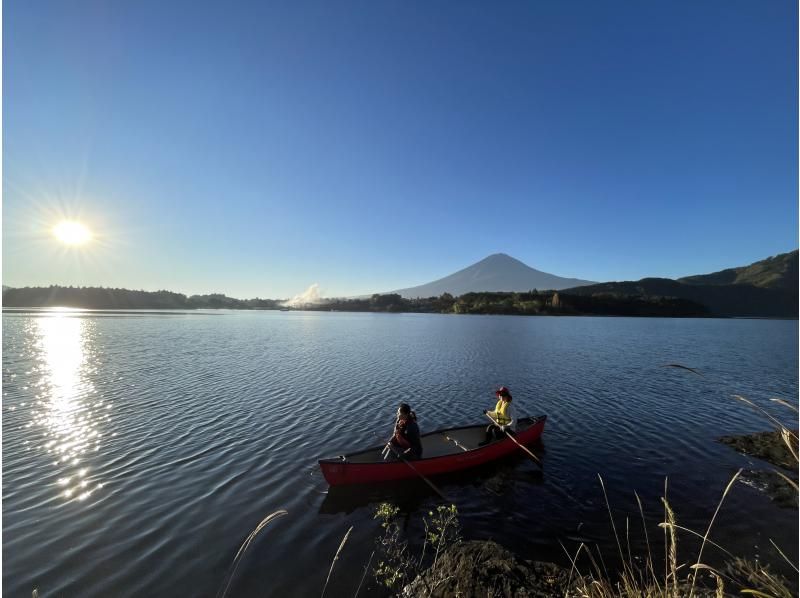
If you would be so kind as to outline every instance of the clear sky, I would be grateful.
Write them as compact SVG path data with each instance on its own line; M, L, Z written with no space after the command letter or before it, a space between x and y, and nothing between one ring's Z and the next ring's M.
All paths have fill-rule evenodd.
M582 1L538 0L498 2L441 1L317 2L44 1L6 0L3 4L3 283L12 286L59 284L112 286L193 293L222 292L234 297L291 297L316 282L325 297L387 291L429 282L499 251L552 274L599 281L683 276L743 265L798 247L797 3L789 0ZM49 232L66 217L89 226L95 239L81 246L64 246Z

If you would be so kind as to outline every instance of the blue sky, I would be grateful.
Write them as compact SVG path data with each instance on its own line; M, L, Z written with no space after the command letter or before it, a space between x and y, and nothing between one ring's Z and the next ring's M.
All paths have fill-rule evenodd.
M750 263L798 247L797 155L797 4L789 1L721 1L333 2L32 2L8 0L3 7L3 283L14 286L52 284L97 285L197 293L222 292L235 297L290 297L317 282L325 295L362 294L411 286L442 277L496 252L505 252L536 268L559 275L600 281L697 274ZM65 217L85 221L97 238L79 249L60 246L49 229Z

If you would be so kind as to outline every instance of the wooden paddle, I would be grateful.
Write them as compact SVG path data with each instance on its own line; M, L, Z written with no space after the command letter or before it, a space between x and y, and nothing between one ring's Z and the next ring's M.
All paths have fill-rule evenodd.
M452 442L459 448L463 451L467 452L470 450L469 449L460 444L458 441L450 437L445 434L443 437L446 440Z
M390 441L385 445L401 460L407 465L433 490L446 502L451 503L451 502L441 491L408 460L403 457L401 453L397 451Z
M520 448L531 457L538 466L543 470L543 466L541 462L533 453L514 438L515 437L497 423L495 419L491 417L488 413L484 412L485 416L494 423L494 425L501 429L509 439L510 439Z

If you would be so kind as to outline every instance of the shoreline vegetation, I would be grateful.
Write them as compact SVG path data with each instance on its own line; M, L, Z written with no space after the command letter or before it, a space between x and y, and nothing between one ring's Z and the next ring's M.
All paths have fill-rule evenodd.
M753 595L761 597L788 598L795 595L796 587L767 564L734 556L708 538L715 520L729 491L739 476L739 471L729 482L704 534L681 526L665 495L662 499L665 519L652 532L652 546L640 500L642 531L648 539L646 553L632 555L628 527L623 538L617 530L607 498L611 529L620 553L603 555L599 547L582 543L570 550L562 544L568 565L536 560L525 560L493 540L461 540L456 506L437 508L452 512L450 526L455 529L444 542L438 541L426 518L426 539L417 561L407 539L397 532L390 534L385 531L375 542L379 565L374 571L374 578L391 595L406 598L417 596L444 598L453 596L528 597L563 596L567 598L676 598L680 596L718 598L727 595ZM397 508L384 503L376 509L376 518L383 520L382 527L396 525ZM713 567L703 562L706 546L725 555L721 564ZM691 546L696 538L703 539L694 556L679 555L678 546L688 541ZM656 561L653 552L663 533L663 560ZM425 548L436 548L436 558L425 560ZM609 570L606 565L618 561L619 565Z
M766 305L762 313L749 308L740 312L720 313L697 301L671 296L651 294L630 294L608 291L586 294L574 288L568 291L478 292L454 296L448 293L435 297L408 299L398 294L374 294L370 297L326 299L313 303L293 304L289 300L256 298L244 300L232 298L220 293L191 296L164 290L154 292L102 287L66 287L53 285L48 287L5 288L3 292L3 308L33 308L64 307L84 309L183 309L286 310L396 313L485 314L506 315L573 315L663 317L785 317L796 319L798 313L775 312Z
M364 588L365 594L378 596L447 598L453 596L534 598L559 595L568 598L675 598L681 596L709 598L743 594L765 598L790 598L797 595L797 578L789 579L773 569L773 564L734 555L711 539L712 530L727 496L738 480L744 481L741 468L728 481L705 530L692 530L681 525L668 499L668 478L664 482L663 519L650 535L641 500L635 491L646 549L633 552L630 540L630 520L625 517L625 527L618 529L602 477L598 476L618 554L603 554L597 542L592 546L582 541L576 546L560 543L566 558L565 564L524 559L492 540L464 539L456 504L437 505L423 515L424 533L422 539L407 534L409 513L401 513L400 508L390 503L382 503L375 508L373 517L380 525L374 540L375 547L363 568L363 572L352 595L357 598ZM759 457L787 471L798 471L798 438L796 429L787 428L765 410L746 398L736 395L736 399L758 410L775 425L776 431L719 438L745 454ZM235 558L220 597L225 598L240 558L256 534L281 511L268 516L247 538ZM345 534L333 558L322 593L323 597L352 530L352 525ZM789 559L777 544L769 539L777 554L797 573L798 563ZM791 486L797 504L798 484L777 471ZM796 413L798 408L780 399L771 399ZM364 586L365 579L371 572L371 582Z

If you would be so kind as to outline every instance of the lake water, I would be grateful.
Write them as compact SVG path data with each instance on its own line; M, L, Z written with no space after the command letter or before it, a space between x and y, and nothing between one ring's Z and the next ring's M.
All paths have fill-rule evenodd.
M665 476L669 476L668 495L681 525L704 532L727 482L739 467L766 467L714 441L718 436L770 429L769 421L731 396L742 394L791 424L793 413L768 399L781 398L796 404L798 393L798 321L526 317L296 312L22 312L3 314L3 589L6 596L29 596L37 586L41 596L216 596L239 545L266 514L282 508L290 513L264 530L251 545L232 583L229 596L319 595L338 545L351 524L354 529L333 574L328 595L354 595L379 526L371 517L379 500L394 499L402 508L410 535L421 534L423 516L438 502L424 484L329 491L315 460L374 445L390 434L396 404L405 400L416 410L422 431L483 422L480 410L494 406L492 390L502 384L511 387L518 412L549 415L540 452L545 472L521 456L440 482L443 491L457 504L465 538L493 538L527 557L567 563L559 541L574 551L580 538L598 544L611 561L617 551L597 474L601 474L620 530L629 516L634 551L644 543L634 491L642 498L652 543L658 544ZM778 563L770 538L796 561L798 511L778 508L758 489L737 482L726 500L710 537L733 553ZM672 362L697 368L703 375L663 366Z

